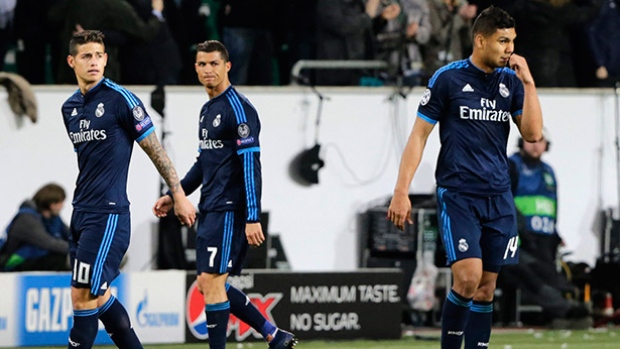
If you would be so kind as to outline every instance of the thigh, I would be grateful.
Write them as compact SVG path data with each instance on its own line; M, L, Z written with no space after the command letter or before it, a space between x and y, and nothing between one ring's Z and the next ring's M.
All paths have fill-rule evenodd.
M72 277L71 286L78 288L89 288L91 293L96 296L104 295L111 283L119 274L120 265L123 257L129 246L130 234L130 212L114 214L81 212L74 212L71 221L71 229L72 239L70 243L70 253L72 269Z
M209 212L201 215L198 227L197 234L196 248L197 254L197 274L205 273L214 274L222 274L229 273L235 275L240 274L248 246L247 240L245 234L245 216L242 212L228 211L223 212Z
M480 241L483 257L483 266L484 270L498 273L502 265L513 264L518 263L518 237L517 230L516 211L512 197L509 192L503 195L499 195L491 199L489 214L488 219L483 222L482 231L482 235Z
M446 251L448 263L450 265L457 261L468 258L482 258L482 254L479 243L481 232L481 226L475 210L475 198L464 194L448 190L438 186L437 191L439 216L438 214L439 231Z

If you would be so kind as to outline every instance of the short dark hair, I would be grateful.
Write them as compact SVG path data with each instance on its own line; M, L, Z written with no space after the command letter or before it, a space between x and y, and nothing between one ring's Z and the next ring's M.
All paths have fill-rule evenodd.
M475 21L472 28L472 37L474 37L478 34L481 34L486 37L494 34L498 29L515 28L515 21L506 11L492 5L491 6L482 11L478 16Z
M199 52L204 52L208 53L218 51L216 52L220 52L221 57L225 62L229 62L229 55L227 50L224 44L219 41L215 40L207 40L207 41L197 44L196 51Z
M71 56L75 56L78 51L78 46L83 45L89 43L98 43L104 46L104 40L105 36L101 31L95 30L83 30L85 31L78 32L73 35L70 41L69 47Z
M66 196L65 191L60 185L53 183L49 183L40 188L34 195L33 200L38 210L48 210L52 204L65 201Z

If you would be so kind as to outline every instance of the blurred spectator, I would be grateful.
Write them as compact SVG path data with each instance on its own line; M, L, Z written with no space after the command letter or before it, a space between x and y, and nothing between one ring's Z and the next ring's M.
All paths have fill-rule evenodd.
M431 37L429 41L424 48L425 76L427 80L436 70L450 62L465 58L471 51L471 23L477 12L477 6L462 0L428 0L430 11L430 16L432 32Z
M5 57L11 43L13 39L12 30L13 32L13 24L14 12L16 5L16 0L4 0L0 2L0 71L4 71Z
M69 53L69 42L74 32L87 29L102 30L106 36L106 51L108 56L105 76L119 83L124 83L121 77L118 58L119 44L128 39L132 39L150 42L157 34L162 20L163 0L152 0L152 14L147 22L143 21L129 3L124 0L99 0L95 1L83 0L61 0L51 8L48 18L51 23L58 26L60 31L60 54L56 84L75 84L75 74L66 63L66 58Z
M31 84L45 84L48 79L55 75L55 71L58 63L59 45L57 40L59 33L50 26L47 19L48 12L57 0L39 1L41 0L18 0L15 12L15 39L17 43L16 59L17 71L22 76ZM49 65L48 58L54 59Z
M571 87L576 86L576 81L572 58L571 39L568 34L571 26L584 22L592 18L596 13L600 0L593 2L589 1L580 6L570 0L519 0L513 2L512 7L509 11L513 16L519 25L517 29L517 36L515 44L515 52L524 56L529 63L530 69L538 87ZM585 47L573 48L582 51Z
M215 18L217 16L220 3L216 0L165 0L164 16L171 32L173 38L178 48L180 57L180 61L182 65L178 80L178 84L187 85L195 85L196 79L196 74L194 64L196 51L195 47L196 43L203 42L209 39L219 39L219 35L215 26Z
M232 85L273 85L275 81L274 74L274 48L273 27L275 23L275 0L223 0L223 5L221 10L222 42L227 46L232 65L229 75Z
M69 230L67 226L62 220L59 215L63 207L66 196L63 188L57 184L51 183L44 186L37 191L31 200L27 200L22 203L18 212L7 228L7 240L0 252L0 269L4 271L51 271L70 270L68 262L69 241Z
M373 38L373 24L377 25L382 20L392 20L400 14L400 7L396 4L391 4L379 12L379 0L369 0L365 3L361 0L319 0L317 6L317 58L325 60L366 60L374 58L374 51L372 46ZM359 85L362 74L362 70L344 69L333 70L317 70L317 85Z
M297 61L302 60L311 60L316 59L316 30L317 0L277 0L276 10L278 23L276 32L277 53L279 65L280 85L288 85L290 82L290 76L292 68ZM308 72L302 72L307 82L314 82L313 71Z
M573 303L563 295L575 292L576 288L557 268L557 253L562 240L557 230L557 182L553 168L542 159L542 155L549 150L550 142L545 131L543 139L536 142L527 142L519 140L519 151L509 158L509 169L511 181L511 190L513 194L517 211L517 217L520 247L519 248L519 264L503 266L501 283L506 286L505 291L516 288L520 289L533 301L542 307L543 314L549 322L562 319L567 320L582 320L586 327L592 319L586 319L590 313L583 303ZM571 325L577 326L577 322Z
M179 76L183 63L180 56L179 49L171 33L166 21L161 23L154 39L148 42L131 42L121 47L119 51L119 58L121 69L121 75L123 84L134 85L144 84L155 85L172 85L177 84ZM138 15L144 22L148 21L152 15L152 0L126 0L131 4Z
M588 36L590 47L589 47L596 64L596 70L595 74L598 81L597 85L603 87L614 86L615 82L620 81L620 1L616 0L605 0L601 7L597 16L594 20L588 27Z
M389 75L392 81L401 77L403 85L414 86L420 85L423 71L423 60L420 49L420 45L424 45L429 41L432 29L431 27L429 6L427 0L400 0L401 12L399 16L389 21L384 20L376 34L377 50L377 58L385 60L390 64ZM385 4L381 3L384 9Z

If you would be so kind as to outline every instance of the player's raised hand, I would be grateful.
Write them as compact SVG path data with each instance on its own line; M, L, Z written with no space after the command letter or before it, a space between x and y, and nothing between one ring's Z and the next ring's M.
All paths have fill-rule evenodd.
M529 67L524 57L513 53L509 59L509 67L514 70L517 76L523 83L523 84L527 84L534 83L534 80L529 69Z
M173 205L173 202L171 197L167 195L164 195L158 199L154 205L152 210L155 216L160 218L165 217L166 217L168 212L172 209Z
M182 197L175 198L174 202L174 206L175 214L182 224L189 226L191 226L194 224L196 217L196 211L194 205L189 201L185 195L180 196Z
M409 199L408 195L399 195L395 194L392 199L389 206L388 210L387 217L399 230L404 230L405 222L413 225L413 221L411 218L411 203Z
M246 223L246 237L248 242L250 246L258 247L263 243L265 239L264 235L262 231L262 227L260 223Z

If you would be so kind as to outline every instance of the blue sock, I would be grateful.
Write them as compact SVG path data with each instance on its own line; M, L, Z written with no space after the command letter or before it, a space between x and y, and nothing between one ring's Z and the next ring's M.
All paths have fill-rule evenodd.
M73 322L73 326L70 331L69 340L67 348L70 349L74 349L78 347L81 349L92 349L98 330L98 309L89 309L87 310L74 310Z
M226 285L228 298L230 302L230 309L231 313L244 322L249 325L257 331L261 333L264 338L274 334L277 328L271 323L265 319L265 318L251 302L249 299L243 292L227 283Z
M472 299L466 298L451 290L447 298L444 303L441 319L442 324L441 349L460 349L463 341L463 336L469 316Z
M143 348L136 334L131 325L130 319L126 310L120 302L112 295L109 300L101 307L99 309L99 318L104 325L108 334L119 349L141 349Z
M493 312L493 306L492 302L478 301L474 301L470 309L469 319L465 331L465 349L469 349L488 348L488 345L491 333L492 318Z
M226 349L227 329L230 313L230 301L213 304L207 304L205 308L207 320L207 325L209 340L209 345L210 349Z

